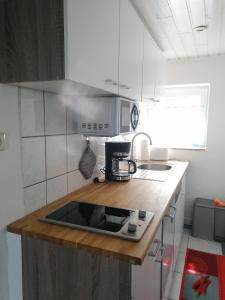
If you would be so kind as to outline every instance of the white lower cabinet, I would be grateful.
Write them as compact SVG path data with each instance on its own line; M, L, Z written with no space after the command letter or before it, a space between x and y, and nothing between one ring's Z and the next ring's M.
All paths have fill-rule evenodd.
M185 175L178 186L173 199L159 228L153 242L145 259L141 266L132 266L132 300L165 300L169 299L173 276L183 233L185 198Z
M160 300L161 294L160 296L161 290L161 271L162 249L162 225L160 225L156 235L147 255L142 265L140 266L132 266L132 299L139 300Z
M163 239L164 253L162 265L162 296L166 298L169 296L171 284L172 284L173 273L174 255L174 244L175 222L175 218L176 210L174 205L175 201L173 200L171 205L168 210L164 218L163 223Z
M177 260L181 242L183 232L184 222L185 195L185 175L176 189L175 195L171 204L164 218L163 223L163 244L165 251L163 258L162 267L162 299L168 299L170 295L170 291L173 279L173 276Z
M184 221L185 199L185 175L177 189L176 202L175 204L176 208L175 226L174 241L174 260L173 269L174 271L175 267L177 260L182 237L183 233Z

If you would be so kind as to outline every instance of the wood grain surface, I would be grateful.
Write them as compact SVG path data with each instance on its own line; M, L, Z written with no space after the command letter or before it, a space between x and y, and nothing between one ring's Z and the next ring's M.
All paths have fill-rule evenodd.
M23 267L23 300L74 300L78 299L87 300L131 300L131 265L127 262L116 259L95 254L75 248L65 247L48 241L44 241L30 237L22 236L22 243Z
M165 182L153 181L147 180L133 179L128 182L116 182L94 183L84 187L14 222L7 227L8 231L23 235L27 235L41 239L52 241L70 247L75 247L99 254L127 260L131 263L141 265L153 240L155 234L167 210L179 184L188 166L188 162L176 162L172 161L174 167ZM45 215L68 200L76 200L108 205L116 207L148 210L154 213L154 218L150 225L139 242L130 241L111 236L89 232L85 230L75 229L64 226L47 223L39 220L41 216Z
M10 83L26 81L38 81L64 79L65 75L64 54L64 15L63 0L0 0L0 82L5 83Z

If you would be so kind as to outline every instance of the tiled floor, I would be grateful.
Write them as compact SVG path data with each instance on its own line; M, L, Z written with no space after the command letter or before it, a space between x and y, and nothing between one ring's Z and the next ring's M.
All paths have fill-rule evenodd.
M182 279L182 275L185 259L186 249L188 248L202 251L222 255L222 249L221 244L213 241L209 241L192 237L190 234L189 230L185 229L184 231L179 254L176 266L172 285L170 293L170 297L169 300L179 300L179 296L181 283Z

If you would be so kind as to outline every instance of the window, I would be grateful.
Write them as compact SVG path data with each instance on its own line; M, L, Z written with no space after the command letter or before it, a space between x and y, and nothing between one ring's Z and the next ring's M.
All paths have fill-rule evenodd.
M150 134L155 145L166 146L172 148L183 148L187 149L198 148L206 148L207 128L208 103L210 87L209 84L202 84L200 85L170 86L166 87L164 97L160 98L159 102L147 101L140 103L141 122L139 127L139 131L144 131Z

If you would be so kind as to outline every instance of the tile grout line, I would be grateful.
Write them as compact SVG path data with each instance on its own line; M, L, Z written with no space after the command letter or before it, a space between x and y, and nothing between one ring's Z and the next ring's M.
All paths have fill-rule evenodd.
M69 171L68 160L68 109L67 104L65 108L66 110L66 171L67 177L66 175L67 179L66 181L67 187L66 186L67 194L69 193L69 186L68 188L69 184L68 182L69 180L69 175L68 177L69 172L67 171ZM68 99L67 100L68 102Z
M79 171L79 169L73 169L73 170L63 173L60 174L56 176L48 178L45 180L39 181L33 184L25 186L22 188L27 188L43 183L59 177L72 173L77 172L75 171Z
M17 90L17 100L18 110L19 118L18 122L20 141L20 164L22 176L23 190L23 196L24 210L24 214L25 212L25 203L24 186L24 176L23 157L22 140L23 142L22 135L22 121L21 104L21 87L18 87Z
M42 96L43 94L43 98L44 114L44 131L45 147L45 184L46 182L45 187L46 204L47 206L47 147L46 130L46 110L45 97L45 93L43 89Z

